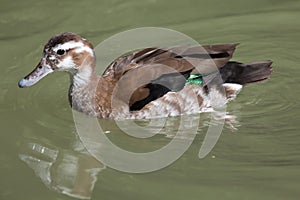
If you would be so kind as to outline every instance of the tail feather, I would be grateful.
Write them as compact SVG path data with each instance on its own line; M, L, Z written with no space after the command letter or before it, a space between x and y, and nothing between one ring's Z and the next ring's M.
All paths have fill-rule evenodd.
M263 81L269 78L272 72L272 61L260 61L258 62L254 62L249 64L245 64L237 62L228 62L225 66L220 69L220 71L222 78L225 83L235 83L243 85L254 83L258 82Z

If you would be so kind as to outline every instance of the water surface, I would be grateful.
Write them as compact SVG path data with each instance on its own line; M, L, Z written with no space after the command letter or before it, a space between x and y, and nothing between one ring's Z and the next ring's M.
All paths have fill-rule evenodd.
M0 199L7 200L30 199L74 199L70 195L95 199L273 199L299 199L300 175L299 95L300 26L300 1L257 0L249 1L190 1L160 1L156 0L138 1L123 1L119 0L107 1L14 1L2 0L0 11L0 52L1 58L0 89L1 148L0 155ZM172 165L156 172L144 174L135 174L123 173L104 166L85 151L78 138L67 98L69 78L65 73L52 74L30 89L20 89L16 86L18 80L32 70L39 60L43 46L50 36L60 32L73 31L86 37L95 45L108 37L121 31L143 26L154 26L174 29L190 36L202 44L236 42L241 43L237 50L233 59L245 62L270 59L274 61L274 72L269 82L246 87L235 101L228 104L227 111L238 117L237 130L233 131L229 128L225 127L217 144L211 153L203 159L198 159L198 152L207 129L205 116L201 123L196 138L187 152ZM120 146L132 151L143 152L158 148L171 139L160 134L148 141L129 138L116 131L112 122L103 120L103 124L115 134L110 133L109 137Z

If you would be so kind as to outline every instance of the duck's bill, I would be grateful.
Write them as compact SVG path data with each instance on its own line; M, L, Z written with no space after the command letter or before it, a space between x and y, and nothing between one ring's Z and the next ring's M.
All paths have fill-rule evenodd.
M25 87L29 87L35 84L44 77L49 74L53 72L54 71L51 67L46 65L46 66L39 63L35 69L29 74L18 82L19 87L23 88Z

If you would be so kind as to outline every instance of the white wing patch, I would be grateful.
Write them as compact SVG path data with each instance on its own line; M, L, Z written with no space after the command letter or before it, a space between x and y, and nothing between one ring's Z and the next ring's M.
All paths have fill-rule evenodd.
M238 94L239 94L243 87L242 85L234 83L224 83L223 85L226 89L226 91L230 91L230 95L228 96L228 100L232 100L235 99Z

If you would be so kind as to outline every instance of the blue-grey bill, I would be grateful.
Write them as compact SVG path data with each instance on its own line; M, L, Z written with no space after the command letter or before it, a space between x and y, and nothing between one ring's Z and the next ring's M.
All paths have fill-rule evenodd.
M50 66L46 66L38 65L33 71L24 78L22 79L18 82L18 86L22 88L27 87L29 87L35 84L44 77L49 74L53 72L53 70Z

